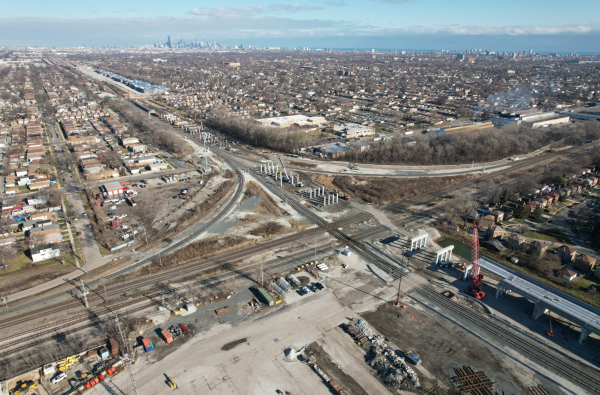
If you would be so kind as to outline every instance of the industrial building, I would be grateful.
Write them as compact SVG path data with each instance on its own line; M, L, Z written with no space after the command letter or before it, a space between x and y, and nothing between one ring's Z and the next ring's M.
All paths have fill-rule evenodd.
M509 113L507 112L502 113L492 119L495 126L500 127L511 124L522 124L532 129L546 127L557 124L568 123L571 119L569 115L562 114L558 114L554 112L544 112L534 109L519 111Z
M319 126L323 125L327 123L326 119L322 117L310 117L303 115L290 115L292 116L274 117L275 118L256 119L255 121L266 127L286 128L294 126Z
M343 137L348 138L352 138L370 136L376 133L373 127L352 123L344 123L340 125L332 126L335 133Z
M167 88L163 86L153 85L145 81L137 80L131 80L111 72L100 69L93 70L97 73L105 76L123 84L141 93L147 93L152 94L163 93L167 91Z
M586 121L592 120L600 121L600 105L594 105L596 106L589 107L575 111L562 112L560 115L569 116L573 119L583 120Z

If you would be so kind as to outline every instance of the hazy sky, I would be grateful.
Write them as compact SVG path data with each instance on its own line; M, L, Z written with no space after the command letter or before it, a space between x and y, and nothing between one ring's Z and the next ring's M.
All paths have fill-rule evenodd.
M350 48L432 49L461 50L475 48L514 51L524 50L591 53L600 54L600 0L573 0L569 2L554 0L507 0L503 1L461 0L309 0L301 2L230 1L181 0L176 2L151 0L53 1L34 0L27 2L10 1L3 4L0 19L0 46L67 46L85 45L89 46L150 44L157 41L165 41L168 33L175 42L181 38L187 41L197 39L215 40L227 45L238 44L264 46L296 46Z

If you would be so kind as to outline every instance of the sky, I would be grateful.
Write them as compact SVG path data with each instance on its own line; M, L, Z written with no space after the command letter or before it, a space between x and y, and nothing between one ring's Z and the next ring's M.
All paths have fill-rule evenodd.
M151 44L158 41L165 41L168 33L175 42L182 39L188 42L198 39L227 45L328 48L367 48L407 50L451 50L486 49L498 51L523 51L600 54L600 1L596 0L503 0L307 0L298 2L250 0L226 0L216 1L194 0L162 1L154 0L50 1L32 0L24 3L16 1L4 2L0 19L0 46L123 46Z

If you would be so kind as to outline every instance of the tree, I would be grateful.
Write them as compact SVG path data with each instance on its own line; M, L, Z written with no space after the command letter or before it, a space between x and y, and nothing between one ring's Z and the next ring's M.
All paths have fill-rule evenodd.
M543 214L543 210L541 206L539 204L535 209L533 215L533 216L536 221L540 221L542 218Z
M500 204L503 205L508 201L509 194L507 189L504 189L501 196L500 200Z
M478 205L475 199L472 195L464 195L455 199L455 203L453 206L454 212L455 210L456 215L462 218L464 222L464 229L467 230L467 222L470 214L476 209Z
M522 219L528 219L531 213L530 208L525 205L521 205L523 206L520 206L516 213L516 217Z
M556 176L554 180L558 185L566 185L566 181L567 182L565 178L561 176Z

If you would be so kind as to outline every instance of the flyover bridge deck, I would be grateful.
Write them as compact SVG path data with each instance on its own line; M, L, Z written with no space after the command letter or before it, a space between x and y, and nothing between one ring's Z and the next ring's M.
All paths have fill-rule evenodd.
M600 316L592 306L586 307L584 302L569 300L572 298L559 295L560 291L554 292L549 286L539 285L487 258L483 257L478 260L480 267L502 278L502 280L498 283L497 298L504 290L509 289L517 293L535 303L536 307L532 318L536 319L549 310L577 324L582 327L582 340L586 337L588 332L592 332L600 334Z

